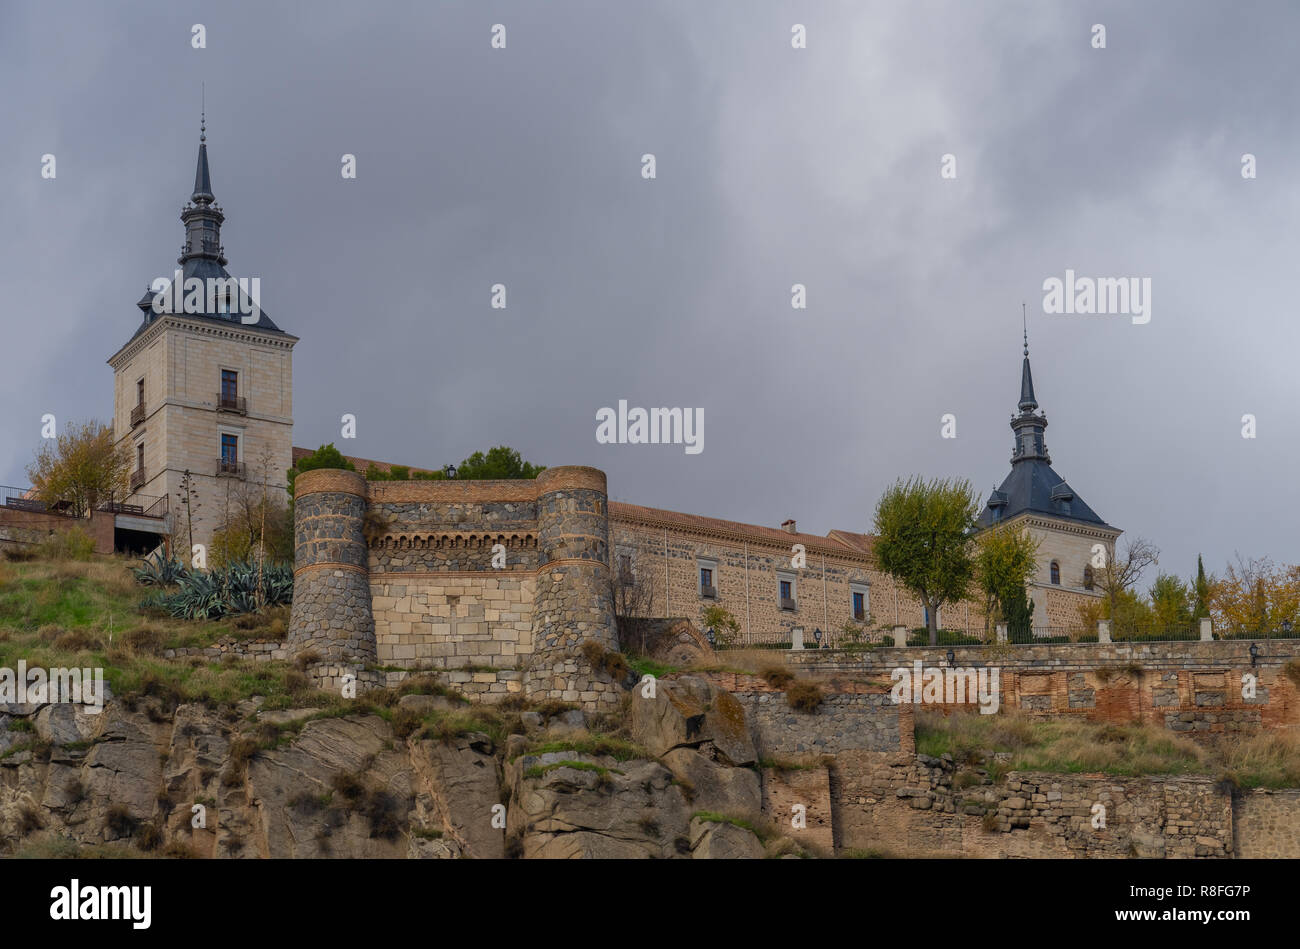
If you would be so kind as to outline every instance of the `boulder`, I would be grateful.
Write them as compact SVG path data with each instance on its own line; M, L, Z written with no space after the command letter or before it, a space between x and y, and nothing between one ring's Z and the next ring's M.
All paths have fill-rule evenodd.
M723 762L737 767L756 763L757 755L743 706L727 691L702 678L684 676L678 678L657 680L654 698L646 698L640 688L632 692L631 725L633 739L657 757L679 747L694 748L711 741Z
M673 784L672 772L656 762L635 760L623 762L566 752L537 756L524 756L507 766L512 795L509 813L509 833L520 841L524 858L665 858L689 854L689 809L679 787ZM565 761L591 766L592 770L566 766ZM542 769L541 775L528 772L536 767Z
M762 859L766 852L761 842L752 831L728 822L712 822L696 818L691 821L690 834L692 855L693 859Z
M663 755L661 761L684 786L684 790L694 811L707 811L739 816L755 815L761 812L762 799L759 775L750 769L726 767L710 760L698 751L688 748L676 748Z

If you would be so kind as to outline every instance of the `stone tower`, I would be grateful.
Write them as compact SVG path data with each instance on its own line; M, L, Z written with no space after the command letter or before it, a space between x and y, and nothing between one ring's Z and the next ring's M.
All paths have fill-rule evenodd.
M367 507L367 483L359 473L340 469L319 469L302 472L295 480L294 518L295 532L294 591L289 632L291 650L295 657L311 651L318 657L311 670L320 687L335 687L345 673L359 674L361 666L375 663L377 654L369 575L369 553L363 529Z
M610 650L618 650L611 578L606 477L602 471L590 467L568 466L543 471L537 478L538 545L539 561L535 599L533 652L525 678L525 690L530 697L579 702L586 708L613 707L621 691L593 668L580 647L592 641Z
M226 269L227 260L220 236L224 215L213 195L205 131L202 125L193 193L180 214L186 232L175 272L160 275L137 304L144 319L128 342L108 360L114 371L114 432L117 442L128 444L132 460L129 502L150 508L166 497L174 539L183 551L191 542L182 481L189 471L194 543L209 545L212 532L248 491L260 497L264 483L283 500L286 470L292 465L292 350L298 338L281 331L246 290L254 286L248 277L243 286Z
M998 526L1023 527L1039 542L1037 569L1026 590L1034 604L1033 625L1035 630L1077 628L1079 608L1090 599L1098 597L1093 564L1099 544L1105 558L1113 557L1115 540L1123 531L1110 526L1085 503L1053 468L1045 442L1046 416L1038 411L1025 334L1019 411L1009 422L1015 436L1010 473L991 494L978 522L980 529Z

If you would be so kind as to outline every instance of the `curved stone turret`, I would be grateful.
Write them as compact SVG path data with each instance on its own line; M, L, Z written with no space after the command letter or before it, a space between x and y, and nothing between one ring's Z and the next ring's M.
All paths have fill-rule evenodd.
M607 487L605 473L592 467L568 466L545 469L537 478L538 550L539 563L535 594L533 651L524 686L531 697L577 702L588 708L615 706L621 690L605 673L595 669L580 647L593 641L610 650L618 650L610 572Z
M320 656L313 675L324 688L329 686L346 671L359 674L358 666L376 661L376 640L369 581L368 552L364 531L368 487L362 475L342 469L315 469L298 474L294 487L295 560L294 591L289 632L290 647L294 656L311 650Z

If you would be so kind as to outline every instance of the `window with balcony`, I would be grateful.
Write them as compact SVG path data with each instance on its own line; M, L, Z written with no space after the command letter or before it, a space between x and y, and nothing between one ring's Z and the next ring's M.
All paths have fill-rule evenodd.
M222 411L230 411L242 414L246 412L246 400L239 395L238 378L238 371L222 369L221 373L220 390L218 396L218 409Z
M717 599L717 589L715 585L715 574L716 566L711 563L705 565L703 564L699 566L699 576L700 596L707 599Z
M779 610L794 611L796 607L796 582L793 575L778 575Z
M220 456L217 467L217 475L222 476L242 476L242 466L239 460L239 453L238 446L239 438L236 434L222 433L221 437Z

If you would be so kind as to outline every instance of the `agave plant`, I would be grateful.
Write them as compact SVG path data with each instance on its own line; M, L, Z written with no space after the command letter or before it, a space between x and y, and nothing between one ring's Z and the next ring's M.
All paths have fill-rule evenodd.
M178 583L189 572L179 560L164 556L162 550L156 550L151 558L143 558L141 567L133 568L132 572L137 582L143 585L170 586Z
M291 602L293 583L292 568L286 565L263 565L260 571L260 587L258 565L248 562L234 562L223 568L205 572L183 572L177 579L178 589L171 593L159 592L142 604L154 605L179 618L194 619L210 619L228 615L254 612L263 606L281 605Z

